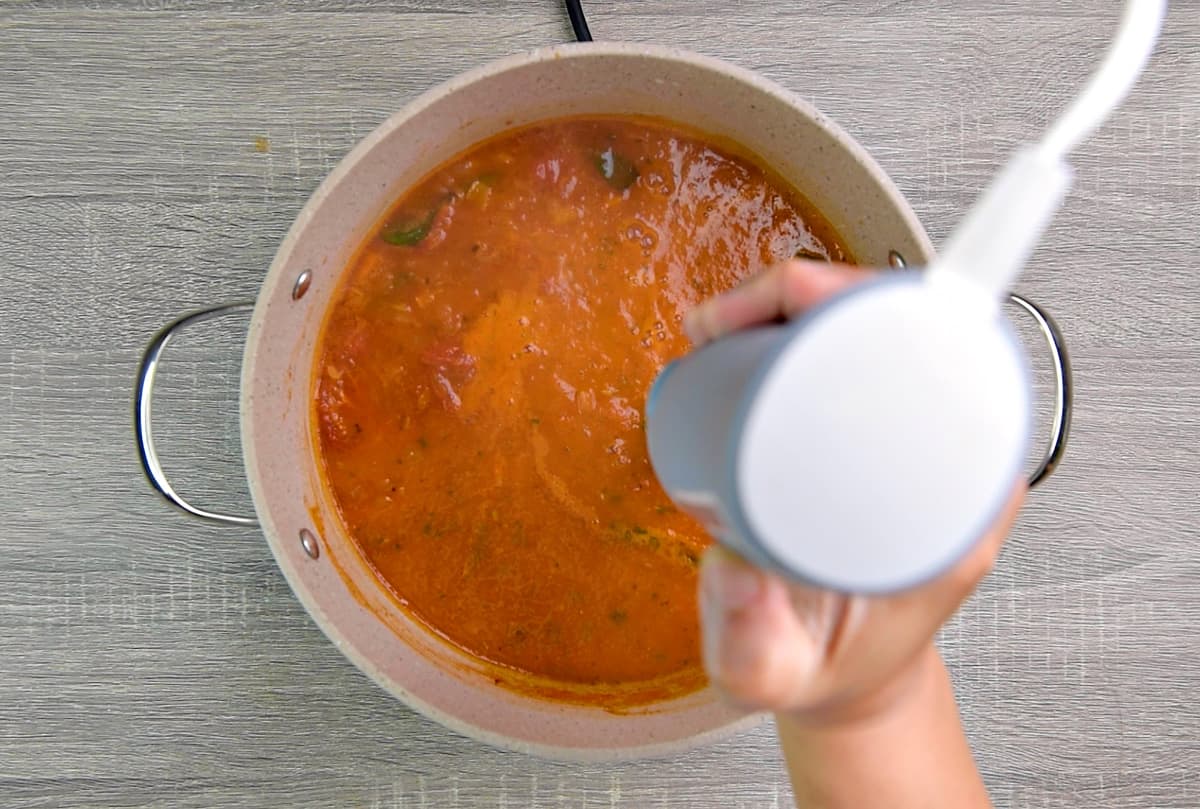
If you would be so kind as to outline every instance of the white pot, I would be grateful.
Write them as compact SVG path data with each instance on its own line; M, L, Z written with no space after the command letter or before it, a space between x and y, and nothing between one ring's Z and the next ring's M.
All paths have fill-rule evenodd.
M499 132L546 118L595 114L637 114L662 118L742 144L803 193L829 220L859 263L886 267L900 255L912 265L924 265L932 256L932 246L915 216L890 180L857 143L801 99L751 72L688 52L620 43L556 46L506 59L472 71L431 90L385 121L346 156L308 201L280 247L255 304L245 351L241 387L241 432L246 469L259 523L289 584L323 631L350 660L390 693L449 728L494 745L559 759L614 760L677 752L719 739L759 721L723 705L711 689L625 713L542 700L497 687L481 663L433 636L397 606L355 550L320 479L314 458L318 441L311 408L315 348L327 307L352 254L392 203L431 170L468 147ZM180 319L163 330L148 349L139 382L138 425L143 462L154 486L194 516L252 524L192 507L174 493L159 467L150 438L150 397L157 360L176 328L230 309L223 306Z

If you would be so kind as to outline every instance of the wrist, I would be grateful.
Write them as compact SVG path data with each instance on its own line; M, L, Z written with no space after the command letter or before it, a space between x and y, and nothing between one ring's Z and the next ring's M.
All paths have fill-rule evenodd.
M777 722L799 730L828 730L875 722L892 714L903 713L907 706L920 701L922 694L936 682L946 678L945 670L936 647L931 642L882 682L868 687L852 688L848 692L819 705L799 711L776 713Z
M883 687L816 716L808 713L777 715L777 729L798 804L813 809L856 809L863 806L887 806L891 809L925 809L936 805L961 809L985 809L991 805L961 728L949 676L932 644Z

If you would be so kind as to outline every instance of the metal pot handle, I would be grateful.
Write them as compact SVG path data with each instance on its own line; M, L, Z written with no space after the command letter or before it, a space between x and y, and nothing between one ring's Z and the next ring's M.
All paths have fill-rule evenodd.
M163 327L149 343L140 362L135 389L134 426L139 456L143 471L151 485L170 503L190 515L216 523L243 526L256 526L259 522L254 518L214 512L193 506L181 497L170 484L161 465L154 445L152 433L152 394L157 369L163 353L174 334L186 326L229 313L253 308L254 302L240 302L206 309L183 316Z
M1039 465L1028 479L1028 486L1032 489L1052 475L1060 463L1065 452L1070 432L1073 404L1073 379L1065 339L1059 327L1052 317L1039 306L1023 296L1010 292L1008 299L1033 317L1046 340L1054 366L1055 376L1055 409L1047 448ZM905 269L908 265L902 254L892 249L888 255L888 265L894 269Z
M1060 463L1065 452L1071 427L1073 403L1073 378L1064 336L1054 319L1040 307L1028 299L1015 293L1010 293L1009 300L1024 310L1034 319L1046 340L1054 366L1055 382L1055 406L1047 448L1039 465L1029 478L1029 487L1035 487L1052 475Z

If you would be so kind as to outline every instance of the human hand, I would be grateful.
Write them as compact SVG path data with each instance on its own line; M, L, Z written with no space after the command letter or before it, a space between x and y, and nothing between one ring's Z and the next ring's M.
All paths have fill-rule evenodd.
M746 708L786 714L790 721L817 724L834 723L884 712L905 694L926 667L918 664L935 656L931 638L990 570L1025 497L1026 484L1020 479L997 522L950 572L916 589L885 596L854 596L809 587L757 569L718 546L707 551L699 574L704 661L712 682L732 701ZM776 266L728 292L707 301L688 314L683 326L697 346L747 326L800 314L825 299L871 277L867 270L793 259Z

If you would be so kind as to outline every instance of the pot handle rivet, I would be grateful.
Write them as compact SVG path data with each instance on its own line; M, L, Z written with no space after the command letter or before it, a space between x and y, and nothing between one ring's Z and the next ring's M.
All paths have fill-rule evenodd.
M319 543L315 535L308 528L302 528L299 532L299 536L301 545L306 554L312 559L317 559L320 555L320 548Z
M312 277L312 272L307 269L299 274L293 286L292 295L293 300L300 300L306 293L311 285Z

